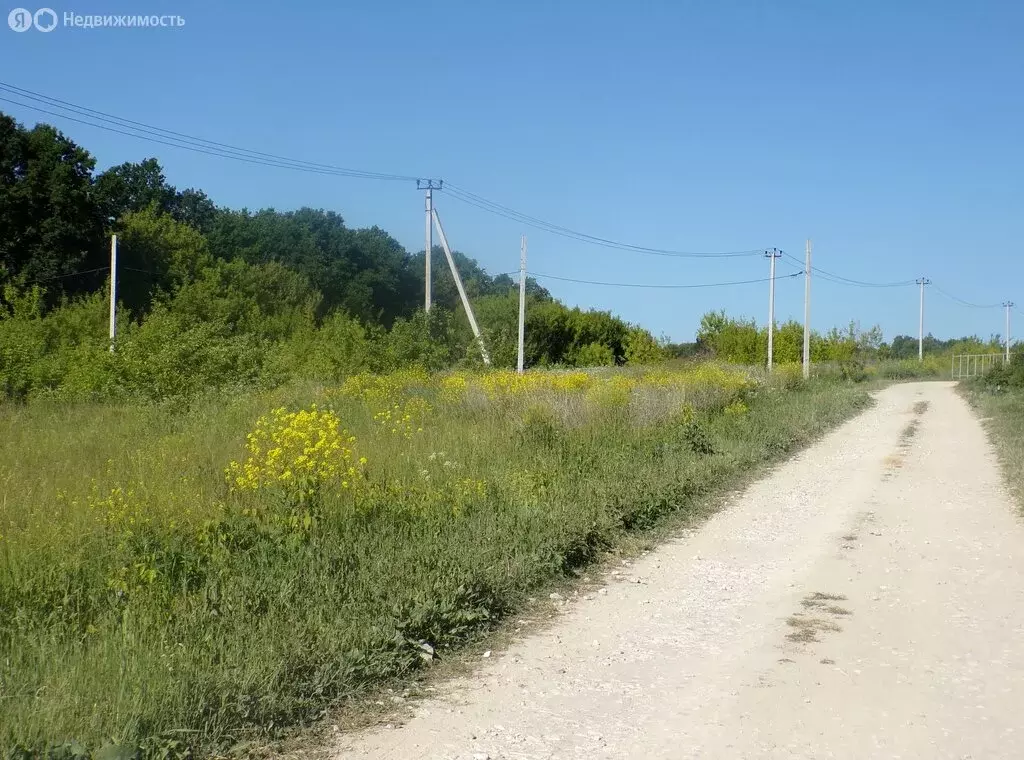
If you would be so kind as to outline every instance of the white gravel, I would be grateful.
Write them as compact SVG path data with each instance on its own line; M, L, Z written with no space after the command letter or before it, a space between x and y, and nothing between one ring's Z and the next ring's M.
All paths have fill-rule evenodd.
M343 735L333 752L336 758L540 760L574 758L1023 758L1024 747L1024 533L1001 483L992 452L976 419L948 383L898 385L880 393L877 405L753 486L696 532L651 552L611 579L607 592L568 602L558 623L483 661L475 676L448 684L440 696L417 704L415 716L403 727ZM786 623L796 613L797 621L826 621L840 630L819 630L816 642L793 642L786 637L801 630ZM930 402L919 429L906 446L899 438L921 400ZM800 602L816 592L844 598L822 603L839 609L805 608Z

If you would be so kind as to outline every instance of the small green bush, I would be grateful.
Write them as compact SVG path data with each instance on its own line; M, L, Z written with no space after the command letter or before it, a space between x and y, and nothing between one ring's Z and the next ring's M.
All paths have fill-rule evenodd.
M1024 351L1019 351L1011 357L1011 362L1001 364L994 367L978 380L981 385L990 389L1000 390L1024 388Z
M589 367L612 366L615 364L615 356L611 348L600 343L590 343L579 348L572 357L571 364L578 367Z

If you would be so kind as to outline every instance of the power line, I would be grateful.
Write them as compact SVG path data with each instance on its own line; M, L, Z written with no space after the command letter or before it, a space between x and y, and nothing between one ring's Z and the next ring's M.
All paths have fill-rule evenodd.
M920 283L916 280L900 281L888 283L879 283L856 280L838 275L816 267L813 271L815 275L829 281L841 284L863 287L885 288L890 287L903 287ZM964 300L929 281L927 284L932 285L933 289L946 298L968 308L986 309L1001 308L1001 304L979 304ZM783 254L790 259L798 263L798 259L788 254Z
M445 183L444 190L447 194L459 201L488 212L552 234L604 247L642 254L684 258L727 258L757 256L763 254L763 249L752 249L741 251L717 252L696 252L657 248L632 244L592 235L546 221L490 200L450 183Z
M28 285L42 284L68 278L92 274L110 270L110 265L74 272L47 278L29 281L24 284ZM130 271L138 273L144 273L159 276L161 273L154 271L122 266L118 268L123 271Z
M5 98L0 98L5 102L97 128L151 142L207 154L256 164L336 176L387 181L415 181L416 177L409 175L391 174L352 169L323 163L307 161L239 147L151 125L82 106L6 83L0 81L0 91L21 98L75 114L60 113L35 105Z
M911 280L888 282L874 282L858 280L833 273L819 267L815 266L812 271L814 276L836 283L858 287L883 288L904 287L915 284L915 280ZM803 266L803 261L783 251L783 255L800 266Z
M997 308L1002 308L1003 304L999 303L995 304L978 304L967 301L956 296L944 290L932 282L932 286L935 291L947 298L963 306L970 308L984 309Z
M765 278L724 282L693 284L647 284L612 282L594 281L578 279L532 272L528 272L528 276L536 278L555 280L574 283L602 286L636 288L673 289L693 289L744 285L769 282L770 278ZM779 279L790 279L802 275L802 271L776 278Z
M75 272L42 279L35 280L25 283L29 285L40 284L68 278L78 276L96 273L99 272L109 270L109 265L92 269Z
M819 269L815 269L815 275L820 276L820 279L837 284L865 288L899 288L911 286L915 284L914 280L886 282L876 282L862 281L835 275L824 270Z
M160 127L79 105L0 81L0 91L21 100L0 97L1 101L95 128L153 143L252 164L331 176L392 181L416 181L413 175L389 174L351 169L323 163L291 158L276 154L248 149ZM609 239L578 231L531 216L490 200L458 186L447 186L453 198L492 213L550 233L593 244L620 250L652 255L695 258L721 258L760 255L761 249L724 252L691 252L642 246Z
M298 159L239 147L128 119L6 83L0 81L0 91L50 108L1 97L1 101L92 127L150 142L248 163L330 176L388 181L415 181L415 176L365 171ZM671 257L694 258L729 258L761 255L762 249L722 252L696 252L657 248L632 244L588 234L529 215L450 183L444 187L454 199L488 212L546 232L582 242L633 253ZM890 282L871 282L850 278L816 267L815 275L827 281L856 287L879 288L904 287L915 284L914 280ZM974 304L935 287L942 295L962 305L972 308L995 308L999 304ZM630 287L708 287L766 281L766 279L702 285L639 285ZM599 283L551 276L551 278L591 284L630 286L617 283ZM40 281L44 282L106 269L100 269ZM802 267L803 262L784 252L786 257Z
M104 125L98 124L61 113L6 98L0 97L0 101L9 103L67 120L118 134L143 140L149 142L173 147L222 158L227 158L247 163L277 168L281 168L329 176L351 177L355 175L278 162L256 159L214 150L209 150L194 146L146 136Z

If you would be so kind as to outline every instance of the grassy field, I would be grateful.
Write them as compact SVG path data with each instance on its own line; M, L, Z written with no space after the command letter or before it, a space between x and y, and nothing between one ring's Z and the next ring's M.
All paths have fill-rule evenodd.
M415 372L350 378L341 388L291 387L268 393L219 397L183 406L30 404L0 406L0 714L0 745L27 755L62 745L59 756L82 756L104 745L119 745L124 755L169 757L219 750L317 720L332 705L410 672L488 629L539 587L555 582L620 540L737 483L834 426L869 402L855 385L831 381L800 382L798 369L782 368L769 379L711 364L669 371L460 375L429 377Z
M968 392L970 400L985 420L985 425L996 447L1007 484L1024 511L1024 388L995 392L977 388Z
M1024 351L1018 351L1009 363L996 366L983 376L961 385L961 390L985 421L985 425L996 448L1008 486L1024 511Z

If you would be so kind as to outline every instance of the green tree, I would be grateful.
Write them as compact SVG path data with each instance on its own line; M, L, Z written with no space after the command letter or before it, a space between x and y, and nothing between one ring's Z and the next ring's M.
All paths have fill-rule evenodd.
M163 299L160 305L187 325L209 323L222 326L224 333L232 335L250 334L261 340L273 341L285 339L312 324L321 297L303 275L275 262L259 265L249 265L242 261L220 262L201 271L197 279L182 286L171 298Z
M775 362L779 364L801 362L803 354L803 325L791 320L777 326L773 340L773 357Z
M656 363L666 358L666 351L647 330L637 326L631 326L627 334L625 348L625 361L629 364L640 365Z
M421 311L415 312L411 317L396 319L391 329L379 336L377 343L378 349L372 360L372 368L377 371L390 371L404 367L418 367L430 371L443 369L451 366L467 355L468 346L461 344L453 316L443 307L435 307L428 313Z
M127 213L120 222L119 268L118 285L120 299L136 314L147 311L158 293L173 294L183 286L196 279L201 271L212 266L213 262L206 239L199 231L188 225L174 220L169 214L159 211L155 203L140 211Z
M110 218L120 218L126 214L138 212L155 207L159 211L170 215L176 220L202 231L208 230L215 216L215 207L205 193L192 189L179 192L167 182L159 162L154 158L148 158L138 163L128 162L110 168L97 176L94 183L97 200L106 216Z
M41 124L27 130L0 112L0 268L24 282L50 281L50 302L63 294L95 289L103 280L103 273L71 277L75 273L99 267L105 263L103 214L93 195L91 176L94 165L92 156L51 126Z
M518 321L519 305L518 292L510 290L502 295L490 295L477 298L473 305L478 323L484 336L485 344L495 367L511 368L516 366L518 353ZM538 302L532 295L527 301L528 312ZM467 341L471 334L467 327L462 333Z
M98 175L95 180L95 188L97 199L104 213L110 217L118 218L127 213L139 212L154 206L165 214L171 210L175 195L175 189L168 184L158 161L154 158L149 158L138 163L128 162L112 167Z
M352 231L346 227L341 216L332 212L306 208L293 212L281 213L269 208L253 214L247 211L223 211L217 214L209 235L211 253L222 259L240 258L252 264L278 262L304 275L323 296L320 316L339 308L365 322L389 325L399 316L409 316L422 300L415 297L415 281L408 269L408 257L401 245L379 228Z
M611 348L601 343L594 342L576 348L573 353L571 359L572 366L583 367L612 366L616 364L616 358Z
M269 371L274 378L300 377L323 382L337 382L347 376L370 368L375 362L375 346L365 327L347 314L337 311L328 316L318 328L310 324L299 329L287 340L276 344L271 357Z

